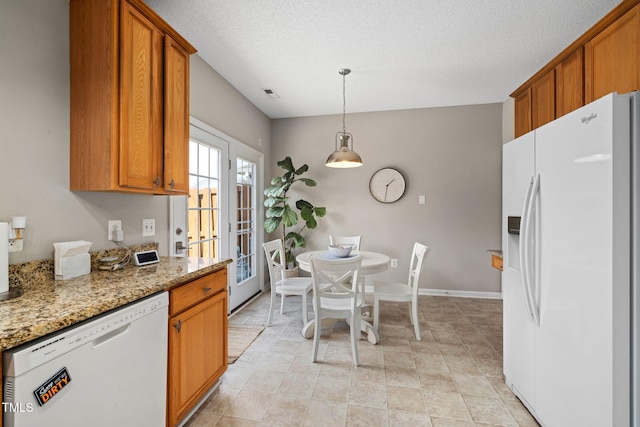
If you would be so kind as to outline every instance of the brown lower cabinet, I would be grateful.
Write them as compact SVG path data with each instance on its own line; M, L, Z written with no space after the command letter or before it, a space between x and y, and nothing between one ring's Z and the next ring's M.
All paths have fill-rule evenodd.
M211 388L226 370L228 366L227 322L228 322L227 270L226 268L171 290L170 297L168 329L169 352L168 357L168 400L167 425L171 427L176 426Z

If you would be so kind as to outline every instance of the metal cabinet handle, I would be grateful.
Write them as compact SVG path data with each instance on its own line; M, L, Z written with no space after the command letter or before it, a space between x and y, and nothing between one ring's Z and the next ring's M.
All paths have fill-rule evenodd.
M212 288L208 287L207 287L203 288L204 293L205 292L208 292L212 290Z
M173 325L176 329L179 334L181 330L181 321L179 320L178 319L177 323L176 323Z
M173 189L174 189L175 183L173 179L172 179L170 183L169 184L170 188Z
M156 186L154 187L159 187L160 185L160 178L158 175L155 180L154 182L153 180L153 184Z

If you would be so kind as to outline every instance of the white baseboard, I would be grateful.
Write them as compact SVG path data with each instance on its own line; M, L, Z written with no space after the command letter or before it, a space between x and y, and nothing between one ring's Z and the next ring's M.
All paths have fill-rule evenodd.
M427 289L419 288L419 295L444 296L470 298L493 299L502 299L502 294L499 292L466 291L450 290Z
M492 299L502 299L502 294L499 292L466 291L452 290L447 290L431 289L419 288L419 295L436 296L443 296L456 297L469 298ZM364 290L368 293L373 293L373 286L366 285Z

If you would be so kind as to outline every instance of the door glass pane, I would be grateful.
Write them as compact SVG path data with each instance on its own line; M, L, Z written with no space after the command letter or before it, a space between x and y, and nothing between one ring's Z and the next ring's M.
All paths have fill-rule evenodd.
M189 180L190 186L188 204L188 255L194 257L217 258L219 254L219 208L218 201L220 184L220 162L221 154L219 150L206 144L190 140L190 161Z
M256 217L255 180L255 175L256 165L253 163L241 158L237 158L236 196L237 198L237 229L236 246L238 263L237 266L237 279L238 283L255 275L256 256L255 243L255 223Z

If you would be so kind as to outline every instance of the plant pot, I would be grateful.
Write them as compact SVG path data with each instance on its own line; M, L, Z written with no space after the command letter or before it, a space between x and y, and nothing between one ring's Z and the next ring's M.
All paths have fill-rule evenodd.
M298 277L299 275L299 269L296 265L296 267L290 268L284 270L284 276L285 278L289 278ZM281 272L277 272L277 280L281 280Z

